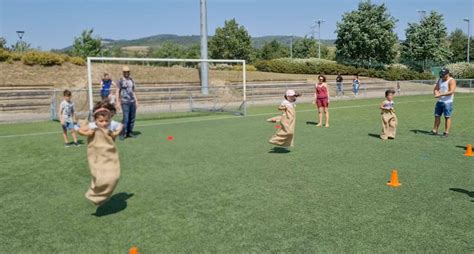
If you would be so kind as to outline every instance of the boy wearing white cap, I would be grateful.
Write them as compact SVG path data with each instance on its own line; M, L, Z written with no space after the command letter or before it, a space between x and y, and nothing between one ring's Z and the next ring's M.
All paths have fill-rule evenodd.
M280 118L281 127L273 136L269 141L269 143L279 146L288 147L293 145L294 135L295 131L296 113L295 107L296 107L295 101L297 97L301 95L293 90L287 90L285 94L285 99L278 108L278 110L282 111L281 120Z

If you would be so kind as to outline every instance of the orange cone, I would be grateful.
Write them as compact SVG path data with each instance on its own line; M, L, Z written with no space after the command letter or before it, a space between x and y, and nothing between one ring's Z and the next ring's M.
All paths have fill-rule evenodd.
M467 144L466 151L464 155L467 156L474 156L472 149L472 145L471 144Z
M397 187L401 185L401 184L398 179L398 174L397 170L392 170L391 176L391 180L387 183L387 185L393 187Z
M129 254L138 254L138 250L137 247L132 247L131 249L130 247Z

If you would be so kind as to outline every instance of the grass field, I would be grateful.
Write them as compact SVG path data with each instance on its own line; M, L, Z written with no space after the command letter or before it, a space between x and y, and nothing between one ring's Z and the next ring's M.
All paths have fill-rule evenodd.
M452 131L449 139L424 134L432 128L434 99L429 96L395 97L399 124L397 140L383 142L374 136L379 134L380 128L378 105L380 100L337 101L331 104L331 128L318 128L306 122L314 122L316 115L312 105L298 105L295 147L287 151L274 149L267 142L276 129L264 119L277 114L275 107L252 108L248 117L235 117L225 115L138 121L136 131L141 133L137 139L129 139L118 143L122 168L121 179L111 202L98 211L83 196L90 182L85 146L64 149L58 123L40 123L0 125L0 253L126 253L131 246L138 246L140 253L217 252L221 253L238 252L415 252L474 253L473 213L474 203L474 158L463 157L465 144L474 143L474 95L460 94L456 97ZM398 169L402 186L394 189L385 185L393 168ZM169 135L176 137L173 141L166 140Z

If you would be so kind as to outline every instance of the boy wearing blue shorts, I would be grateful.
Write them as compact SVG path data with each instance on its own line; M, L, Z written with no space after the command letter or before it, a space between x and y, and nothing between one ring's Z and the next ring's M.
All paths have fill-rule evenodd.
M65 143L65 147L69 147L72 145L79 146L75 129L76 117L75 113L74 104L71 99L72 95L71 91L65 90L63 93L63 100L60 105L58 112L59 117L63 132L63 138ZM68 140L67 133L68 129L70 131L73 138L73 142L71 145Z
M451 126L451 119L453 108L454 95L456 87L456 81L452 77L448 69L444 67L439 71L439 79L434 88L434 97L439 99L436 104L434 114L435 118L434 127L432 131L433 136L438 134L439 127L441 120L441 116L444 115L445 119L445 130L442 137L448 137Z

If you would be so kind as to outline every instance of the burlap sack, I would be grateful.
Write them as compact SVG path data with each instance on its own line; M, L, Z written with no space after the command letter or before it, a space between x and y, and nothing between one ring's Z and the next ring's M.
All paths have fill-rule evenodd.
M296 114L295 108L291 107L280 106L279 109L283 111L280 121L281 127L273 136L269 141L269 143L279 146L288 147L293 146L294 134L295 132Z
M100 205L107 201L111 196L118 182L120 174L120 165L118 152L114 141L108 133L108 130L97 128L94 133L94 135L88 138L87 156L91 175L91 184L85 196L96 205Z

